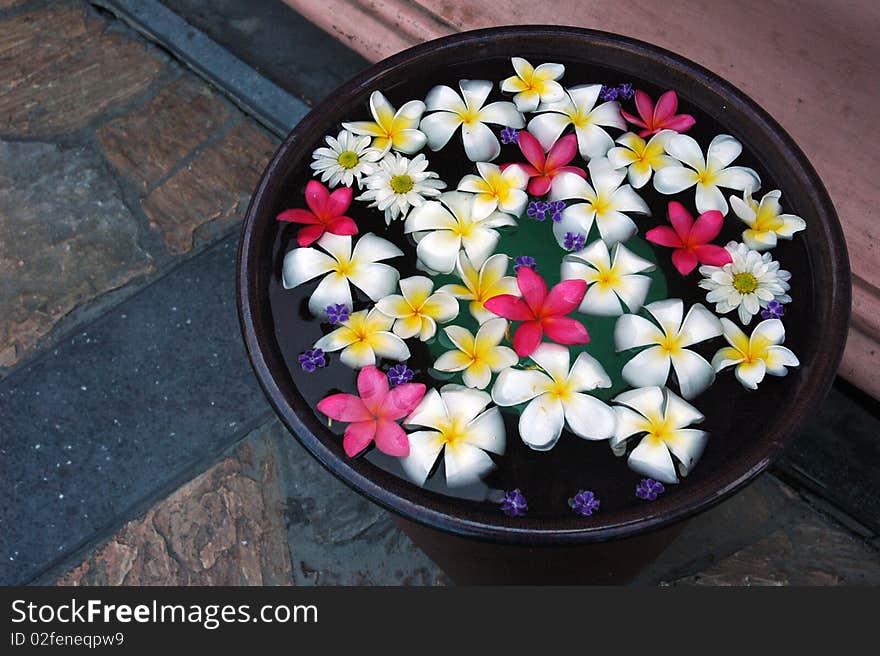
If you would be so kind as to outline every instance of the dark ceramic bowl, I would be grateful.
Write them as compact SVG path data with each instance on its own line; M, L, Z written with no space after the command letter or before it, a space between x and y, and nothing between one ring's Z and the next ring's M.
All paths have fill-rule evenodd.
M778 457L823 399L835 375L846 339L850 305L849 265L840 226L824 186L799 148L771 117L735 87L697 65L662 49L612 34L566 27L528 26L471 31L426 43L382 61L335 91L298 124L268 166L253 197L243 229L238 264L238 307L248 353L263 389L286 426L321 463L358 492L410 520L459 535L523 545L575 545L633 536L683 519L709 507L746 485ZM364 458L348 459L342 450L341 439L316 416L313 405L327 389L296 371L295 352L305 348L311 327L295 315L308 290L284 296L279 283L280 261L293 235L274 216L301 200L312 150L344 120L364 119L370 93L382 89L398 107L402 100L421 98L432 85L469 77L499 80L508 74L510 56L522 56L534 62L555 61L567 65L566 82L634 82L653 96L665 89L677 90L683 110L699 118L694 134L705 148L712 133L731 133L745 145L741 163L760 171L763 191L781 188L786 210L805 218L808 229L773 253L793 275L791 293L795 300L786 312L787 344L796 351L803 365L784 378L769 380L758 394L748 394L734 382L731 372L697 400L712 436L702 460L689 477L653 503L639 502L632 493L638 478L606 448L563 437L553 456L567 471L557 486L545 455L532 452L510 436L510 480L496 480L496 488L515 487L518 481L533 481L530 499L538 509L525 517L507 518L494 503L463 500L418 488ZM586 521L565 509L565 493L577 484L603 491L603 510ZM669 275L669 296L701 301L693 279L686 286ZM591 459L588 481L572 474L572 464L588 453ZM738 235L731 225L720 244ZM551 493L558 511L549 512ZM662 203L653 216L664 216Z

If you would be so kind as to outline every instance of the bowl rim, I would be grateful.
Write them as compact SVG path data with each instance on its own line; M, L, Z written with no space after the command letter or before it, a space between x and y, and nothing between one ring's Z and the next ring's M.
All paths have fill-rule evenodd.
M849 262L843 232L830 197L807 157L783 128L753 100L729 82L700 65L670 51L636 39L602 31L569 26L525 25L487 28L462 32L419 44L375 64L334 90L294 127L266 167L251 200L241 232L237 263L237 303L240 324L250 363L269 402L286 427L323 466L350 487L386 509L415 522L456 535L497 542L533 546L559 546L601 542L642 534L678 522L717 504L751 482L773 462L792 441L810 412L823 400L832 383L842 357L848 331L851 297ZM455 511L456 499L423 499L429 493L401 479L407 498L356 470L325 445L306 424L277 382L255 322L263 290L257 289L257 258L260 248L253 229L270 197L269 188L302 138L323 122L322 116L338 106L351 104L349 98L370 91L382 79L445 51L526 37L535 41L575 39L586 45L610 48L672 71L693 83L709 87L740 112L784 153L789 166L793 165L808 202L814 210L820 225L810 227L814 238L824 238L827 261L811 262L811 270L820 265L831 284L822 296L823 316L832 321L823 327L824 352L814 360L813 375L804 379L792 414L784 427L760 442L745 456L723 468L713 488L668 509L664 504L645 504L642 513L625 521L564 529L553 522L527 521L521 526L498 523L505 517L498 512L498 522L484 521ZM313 415L311 406L300 409Z

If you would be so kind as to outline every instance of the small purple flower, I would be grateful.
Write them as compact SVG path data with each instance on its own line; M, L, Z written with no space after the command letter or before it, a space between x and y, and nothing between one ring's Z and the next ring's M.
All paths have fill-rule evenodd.
M580 490L574 497L568 500L568 504L575 513L585 516L590 516L600 507L600 500L596 498L592 491Z
M314 372L318 368L322 368L326 366L325 354L323 350L318 348L313 348L302 353L298 356L298 360L303 370L310 373Z
M391 367L387 372L387 376L392 388L408 382L412 380L414 375L413 370L409 369L406 364L402 363Z
M766 308L762 310L760 314L763 319L780 319L784 314L784 308L782 304L774 300L769 302Z
M584 248L586 239L585 235L580 233L566 232L564 239L564 248L569 251L578 251Z
M610 87L606 85L603 85L600 94L600 99L604 101L612 101L617 99L618 95L618 89L615 87Z
M535 200L530 202L527 208L527 215L539 221L543 221L546 220L546 213L550 208L550 203Z
M515 256L513 271L518 272L521 267L531 268L532 270L536 270L537 268L535 259L532 257L527 255Z
M561 200L551 201L548 204L548 212L550 212L552 221L554 222L558 222L562 220L561 212L562 213L566 206L565 202Z
M510 127L506 127L501 130L500 136L502 144L509 144L518 143L518 136L519 132L517 129Z
M326 311L328 322L331 324L338 324L348 320L350 313L349 308L343 304L334 304L326 307Z
M665 492L665 486L660 482L650 478L641 479L641 480L635 491L636 496L642 499L651 501L656 500L659 495Z
M627 100L631 99L634 95L635 91L633 88L631 83L623 83L617 87L618 98L622 99Z
M528 509L527 501L518 488L511 491L506 492L500 503L501 510L507 515L512 517L525 515Z

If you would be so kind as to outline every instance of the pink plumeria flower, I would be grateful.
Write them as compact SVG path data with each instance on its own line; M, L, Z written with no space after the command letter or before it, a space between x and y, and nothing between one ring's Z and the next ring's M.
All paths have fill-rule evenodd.
M510 166L518 166L529 178L528 193L534 196L543 196L550 191L553 178L558 174L564 172L572 173L586 179L586 172L581 168L569 165L577 153L577 135L570 134L557 140L550 148L546 155L540 143L533 135L526 131L521 131L518 135L518 144L528 164L523 163L505 164L501 165L502 171Z
M696 122L692 116L687 114L676 114L678 106L678 99L675 91L667 91L658 98L656 105L647 93L637 90L634 95L639 118L623 110L620 112L624 119L631 124L643 128L639 133L639 137L647 137L666 129L681 133L685 132L691 128Z
M672 227L660 226L647 231L645 237L649 242L675 249L672 255L672 263L683 276L690 274L699 264L722 266L732 261L730 253L723 247L711 244L711 240L717 237L723 225L724 218L718 210L712 210L700 214L696 221L681 203L673 201L668 204L669 219Z
M317 404L317 409L332 419L349 423L344 432L343 447L349 458L362 452L374 441L379 450L391 456L402 457L409 455L410 445L406 434L397 421L413 411L425 395L426 387L420 383L405 383L390 389L387 376L376 367L371 365L362 369L358 376L357 385L360 396L342 393L327 396Z
M283 211L276 217L278 221L305 224L298 232L297 239L299 246L306 247L318 240L325 232L343 236L358 235L358 229L353 219L345 215L352 201L352 188L344 187L330 193L326 186L313 179L306 185L305 199L309 209L296 208Z

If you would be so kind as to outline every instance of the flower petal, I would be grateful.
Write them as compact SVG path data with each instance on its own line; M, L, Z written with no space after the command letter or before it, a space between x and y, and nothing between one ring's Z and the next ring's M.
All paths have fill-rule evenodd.
M776 376L783 376L787 374L787 367L796 367L801 364L793 352L784 346L769 346L767 350L764 360L767 373Z
M705 420L705 416L693 406L667 389L665 391L666 401L664 413L666 419L675 428L684 428L691 425L700 423Z
M672 195L680 192L696 184L697 180L696 175L693 170L686 167L669 165L656 172L653 179L653 183L656 190L661 193L667 195Z
M445 451L444 458L447 485L451 487L459 487L475 483L495 468L492 459L482 450L467 443L447 444Z
M757 359L750 363L744 361L736 366L735 371L736 377L745 388L749 389L757 389L758 385L764 378L766 371L766 366L763 360Z
M500 294L485 301L483 305L487 310L500 317L516 321L528 321L532 319L533 315L531 311L524 301L519 297L508 294Z
M417 485L422 486L433 468L441 451L443 450L444 444L439 433L435 431L419 431L408 434L408 439L410 448L409 455L399 461L408 478Z
M648 276L633 274L621 276L619 283L615 287L614 291L624 303L627 309L631 313L638 312L641 308L646 298L652 282Z
M547 287L543 278L529 267L521 267L517 274L517 284L524 300L535 316L542 310L547 296Z
M590 339L588 332L581 322L569 317L554 316L544 319L542 323L544 332L549 338L558 343L567 345L584 344L589 343Z
M459 115L446 111L440 111L427 115L422 119L419 128L426 135L428 147L433 151L437 151L443 148L448 143L455 132L462 124L462 120Z
M708 168L718 171L727 167L742 153L742 144L732 136L724 134L719 134L712 139L707 151L706 161Z
M680 336L681 340L679 346L686 347L722 335L722 325L717 317L700 303L696 303L690 308L681 325Z
M494 124L511 127L519 129L525 127L525 121L523 116L514 103L503 101L491 103L483 107L480 113L480 120L484 122Z
M714 382L715 374L713 367L701 356L687 349L682 349L671 355L672 366L675 371L682 397L689 400L694 398L707 389Z
M448 230L434 230L420 240L417 246L417 257L431 270L446 274L451 273L455 268L461 244L461 237Z
M703 213L715 210L726 216L728 210L728 206L723 194L718 186L714 184L710 185L697 182L696 187L695 202L698 212Z
M376 431L376 421L366 421L349 424L344 431L343 446L346 453L349 457L354 457L366 449L372 441Z
M556 142L550 149L546 158L546 169L551 171L564 166L570 163L577 153L578 149L576 135L569 134L563 137Z
M367 408L364 403L359 397L349 394L340 393L328 396L317 403L317 410L334 420L345 422L356 422L369 421L375 418Z
M425 426L431 428L439 429L447 424L450 420L446 404L438 391L434 388L430 388L410 415L403 423L409 425Z
M545 392L548 386L554 382L543 372L536 370L522 370L510 368L502 371L498 375L492 389L492 398L496 405L503 407L517 405L530 400Z
M563 346L556 344L543 343L537 347L535 351L530 355L531 359L549 374L552 378L558 382L562 382L566 381L569 375L570 357L568 349Z
M285 254L282 270L282 281L285 289L290 289L332 270L336 263L331 257L313 248L297 248Z
M491 380L492 372L488 364L482 361L474 361L463 371L462 378L463 382L467 387L477 389L485 389L489 384Z
M387 240L377 236L373 233L367 233L360 237L354 247L351 257L351 259L359 262L375 262L401 256L404 254L398 247L391 242Z
M465 370L472 365L473 361L472 357L460 350L451 350L440 355L434 363L434 368L439 371L450 372L456 372Z
M674 463L666 445L662 442L648 438L643 438L637 447L633 450L628 459L627 464L634 471L664 483L670 484L678 482Z
M373 334L371 338L371 346L377 356L396 361L403 361L409 358L411 354L404 341L396 335L390 332L385 331L381 331Z
M607 388L611 387L612 382L606 371L598 361L586 352L582 352L576 359L568 375L568 382L572 389L577 392L581 392L593 390L599 388Z
M605 157L608 151L614 146L614 142L610 135L602 128L597 125L591 124L584 127L576 127L575 130L577 137L580 153L583 158L591 160Z
M565 421L564 409L559 399L549 394L544 393L533 400L525 407L519 421L519 432L523 442L534 450L543 451L551 449L557 442L561 434Z
M476 266L481 266L489 256L493 254L500 237L497 231L490 228L478 227L471 228L469 235L461 237L461 244L469 259Z
M355 341L344 348L340 354L340 361L345 365L353 369L359 369L376 364L376 355L372 347L367 343L363 341Z
M425 146L427 142L427 134L417 129L412 128L402 130L396 134L393 143L394 148L399 151L406 154L414 154L422 150Z
M467 109L465 103L459 93L450 87L445 85L439 85L432 88L428 93L425 100L426 109L429 111L442 110L449 112L464 113Z
M615 211L596 215L596 222L599 228L600 235L606 244L615 244L622 241L626 241L638 232L637 227L630 217L618 211Z
M322 279L309 298L308 306L310 311L314 316L322 318L326 317L326 308L331 305L340 304L344 305L350 309L353 307L350 285L346 277L337 273L330 273Z
M376 447L382 452L388 455L398 457L404 457L409 455L410 449L409 441L405 432L397 423L387 420L379 420L376 425L375 439Z
M665 400L663 391L660 387L654 386L630 390L617 395L613 400L614 402L624 405L634 410L639 413L644 417L658 417L663 413Z
M669 335L674 335L678 333L681 327L683 315L683 301L680 299L664 299L648 304L645 308L657 321L665 332Z
M682 276L687 276L696 268L699 263L699 260L696 254L690 250L678 249L673 252L671 258L673 264Z
M614 333L615 348L618 352L634 348L662 342L664 336L661 330L650 321L640 316L632 314L625 314L617 320Z
M702 151L696 140L689 136L681 134L676 134L668 138L665 147L668 154L692 168L699 171L705 168L706 164Z
M694 429L681 429L673 433L672 437L665 439L666 446L679 462L678 470L682 476L687 476L702 455L709 436L705 431Z
M498 408L491 407L479 415L473 420L467 424L465 442L479 448L499 455L504 453L506 445L506 432L503 418Z
M664 386L668 378L670 365L670 358L666 351L659 346L652 346L640 352L624 366L621 373L624 380L633 387Z
M466 423L471 421L479 415L491 402L491 398L488 393L458 385L450 384L444 386L441 390L441 395L448 409L450 417Z
M619 316L623 312L620 301L615 289L599 284L592 284L587 291L579 308L580 313L595 316Z
M553 178L550 199L555 200L580 199L586 199L590 200L595 198L595 193L593 189L583 177L570 172L562 172Z
M587 285L585 281L581 279L573 279L569 280L564 280L554 286L546 296L543 305L543 312L555 315L567 315L574 311L578 308L586 293Z
M754 170L747 167L735 166L724 169L716 174L715 183L718 186L742 191L746 190L750 190L754 191L760 187L760 178Z
M405 383L395 387L388 392L382 404L381 410L385 419L399 419L404 417L411 413L418 405L424 397L426 390L426 386L421 383Z
M463 142L466 156L472 161L477 162L488 162L494 160L500 153L500 144L497 138L493 132L488 126L481 122L476 122L469 124L462 124L462 131Z
M381 263L371 263L358 266L349 276L349 280L372 300L376 301L392 293L398 283L399 273L395 268Z
M546 152L556 141L571 121L569 117L559 113L553 112L547 112L535 116L528 124L528 130L540 143Z
M514 349L519 357L526 357L532 354L540 343L543 336L543 330L540 323L536 321L527 321L520 325L514 334L513 341Z
M616 424L616 417L614 411L607 405L595 397L579 393L575 393L563 401L564 415L570 430L581 438L592 440L602 440L609 439L614 435Z
M684 246L681 239L674 229L668 226L659 226L648 230L645 234L645 239L650 242L665 247L678 249Z
M709 242L717 236L723 226L724 218L722 214L718 211L710 211L700 215L694 224L690 233L694 243L704 244Z

